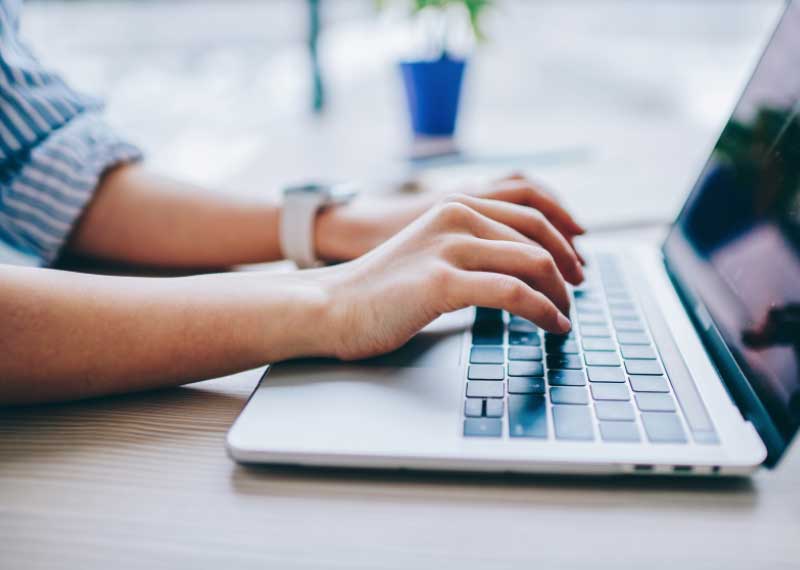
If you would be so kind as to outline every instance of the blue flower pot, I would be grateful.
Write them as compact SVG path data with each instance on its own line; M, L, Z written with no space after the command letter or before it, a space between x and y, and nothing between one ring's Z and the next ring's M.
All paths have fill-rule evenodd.
M400 66L403 78L414 135L442 137L452 136L455 131L463 75L466 64L465 60L453 59L445 54L439 60L401 62Z

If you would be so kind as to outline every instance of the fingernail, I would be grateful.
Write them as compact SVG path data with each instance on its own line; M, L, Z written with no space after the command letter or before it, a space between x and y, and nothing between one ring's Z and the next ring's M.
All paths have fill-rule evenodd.
M568 318L562 314L559 314L557 319L559 328L563 333L568 333L571 329L571 324Z

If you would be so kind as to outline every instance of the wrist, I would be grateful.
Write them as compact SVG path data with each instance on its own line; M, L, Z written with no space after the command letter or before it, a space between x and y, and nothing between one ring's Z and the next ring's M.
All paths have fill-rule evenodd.
M433 194L410 195L388 195L371 198L361 198L349 204L327 208L319 213L315 222L315 250L319 259L327 261L343 261L357 258L371 250L390 238L434 205L439 198Z
M337 338L330 329L330 317L331 295L319 274L326 270L322 268L280 275L282 294L277 308L274 303L267 303L264 314L264 322L269 323L272 334L264 335L265 349L270 353L272 362L297 358L334 356L333 339ZM275 320L275 312L284 313L282 318Z
M375 234L376 220L350 215L350 207L345 205L326 208L319 212L315 221L314 240L314 246L318 258L327 262L337 262L349 260L358 257L379 243Z

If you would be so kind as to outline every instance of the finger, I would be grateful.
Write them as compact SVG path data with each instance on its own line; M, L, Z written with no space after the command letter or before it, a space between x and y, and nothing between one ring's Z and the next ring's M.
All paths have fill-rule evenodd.
M451 261L454 265L464 270L498 273L517 277L535 289L541 292L558 307L563 314L569 315L570 303L569 294L552 257L548 253L538 246L512 242L469 238L461 242L459 247L453 250Z
M586 265L586 260L579 250L577 248L574 241L574 238L571 238L568 240L578 259L582 267Z
M547 331L558 334L566 334L571 328L571 323L546 296L532 288L523 281L515 277L498 273L484 272L458 271L451 285L450 293L456 306L481 306L502 309L531 321Z
M575 222L567 211L562 207L554 196L539 186L535 185L519 174L499 182L494 191L489 197L532 207L539 209L569 241L574 250L572 239L575 235L585 234L585 229ZM584 266L585 264L583 258L576 250L576 254Z
M486 216L464 204L457 204L463 209L459 227L473 236L485 240L518 243L529 247L540 245L516 230ZM567 290L564 279L551 255L539 247L543 261L537 265L537 269L542 271L542 292L551 296L552 301L558 305L566 308L565 313L569 311L569 297L564 298L559 292ZM454 242L456 246L453 250L457 252L464 247L463 240Z
M497 200L485 199L469 196L459 196L454 199L469 206L476 211L488 217L514 229L535 241L547 250L554 258L562 275L571 283L576 285L581 283L584 277L580 259L572 244L539 212L531 208Z
M584 234L586 230L579 224L572 217L556 198L539 186L526 179L514 178L506 179L496 183L490 197L536 208L542 212L565 236L579 235Z

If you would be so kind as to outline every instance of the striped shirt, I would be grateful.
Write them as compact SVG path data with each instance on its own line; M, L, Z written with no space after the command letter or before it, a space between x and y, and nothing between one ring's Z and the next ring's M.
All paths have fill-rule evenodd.
M138 149L117 136L100 116L102 102L71 89L59 76L43 67L18 37L21 0L0 0L0 239L19 251L36 257L45 265L55 260L77 220L91 198L104 171L116 164L140 159L141 155Z

